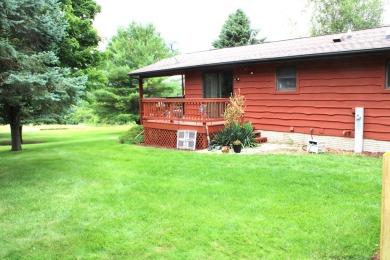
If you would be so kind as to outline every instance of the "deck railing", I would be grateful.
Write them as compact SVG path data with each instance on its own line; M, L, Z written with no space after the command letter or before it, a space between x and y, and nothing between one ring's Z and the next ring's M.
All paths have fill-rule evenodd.
M142 104L142 120L168 120L172 122L179 120L182 121L208 123L206 122L224 121L224 113L229 100L228 98L197 99L171 98L145 98L141 100Z

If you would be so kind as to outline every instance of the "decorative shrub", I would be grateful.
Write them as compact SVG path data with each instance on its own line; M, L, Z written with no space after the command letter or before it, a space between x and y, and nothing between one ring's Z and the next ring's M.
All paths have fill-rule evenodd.
M239 89L239 94L235 93L234 95L230 97L229 104L228 104L224 113L225 126L231 126L235 123L241 124L242 123L242 119L245 113L245 97L240 94L240 90Z
M252 123L248 121L249 122L245 122L241 127L240 132L240 136L236 139L239 139L244 147L256 147L258 144L255 139L255 135L253 134L254 128L252 125Z
M234 141L238 140L242 142L243 147L255 147L257 146L257 142L255 140L255 135L253 134L253 130L254 130L252 125L250 121L246 122L241 126L239 123L234 123L230 126L225 126L225 128L216 134L211 142L212 146L218 146L216 145L224 146L231 145Z
M129 144L140 143L144 142L144 135L143 133L144 129L142 125L134 125L128 130L119 137L119 142L122 144Z
M213 139L211 143L214 146L230 146L233 142L237 141L241 142L243 147L256 147L257 145L253 131L254 129L252 125L249 121L241 125L243 117L245 113L245 98L241 95L239 90L239 94L235 93L230 99L225 111L224 116L225 124L225 128L216 134Z

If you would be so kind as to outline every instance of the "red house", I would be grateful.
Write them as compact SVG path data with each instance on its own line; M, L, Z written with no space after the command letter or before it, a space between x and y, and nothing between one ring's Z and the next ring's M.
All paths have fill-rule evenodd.
M326 147L347 150L382 152L390 149L390 27L378 28L324 36L303 38L185 54L163 60L149 66L130 72L129 75L139 77L141 121L145 129L145 142L152 145L176 147L176 130L198 130L197 149L205 148L207 144L206 134L208 129L211 136L223 127L223 113L230 94L239 91L246 99L245 121L251 121L255 128L268 138L269 142L290 142L306 144L311 138L325 142ZM183 97L178 99L166 98L143 98L143 80L149 77L183 75Z

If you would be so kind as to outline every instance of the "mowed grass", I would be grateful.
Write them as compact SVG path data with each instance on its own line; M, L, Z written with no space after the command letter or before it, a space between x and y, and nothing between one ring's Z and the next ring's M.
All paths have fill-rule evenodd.
M25 140L44 142L36 144L24 145L22 152L10 152L10 146L0 146L0 259L76 259L260 259L369 259L378 248L380 233L381 181L381 158L327 154L269 155L209 154L119 144L117 137L129 127L98 128L36 131L24 133ZM0 132L0 141L6 140L9 134L7 129Z

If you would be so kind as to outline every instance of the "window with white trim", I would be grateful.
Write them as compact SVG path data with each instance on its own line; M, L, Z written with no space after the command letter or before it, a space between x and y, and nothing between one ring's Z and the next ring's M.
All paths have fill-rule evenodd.
M296 89L296 67L294 66L283 66L281 67L277 67L276 70L276 87L277 91L295 91Z

